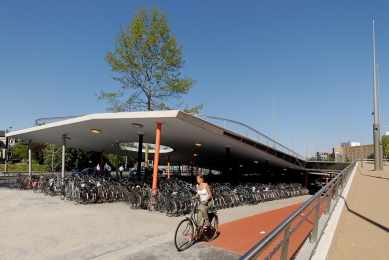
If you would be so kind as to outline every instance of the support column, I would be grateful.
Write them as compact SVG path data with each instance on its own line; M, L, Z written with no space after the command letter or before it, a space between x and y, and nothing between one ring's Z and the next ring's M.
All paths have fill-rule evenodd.
M32 174L32 141L30 140L28 140L28 153L29 167L28 165L29 171L29 176L31 180Z
M99 173L101 177L103 174L103 158L104 150L100 150L100 164L99 162L100 168L100 173Z
M5 153L6 151L5 158L5 171L8 175L8 168L9 152L9 137L6 137L6 148Z
M239 182L240 176L240 169L241 167L240 160L238 160L238 164L237 175L237 182Z
M149 172L148 171L148 166L149 168L148 162L149 146L149 144L147 143L145 143L145 160L144 164L145 170L145 178L148 177Z
M141 168L142 154L143 138L144 133L138 132L139 139L138 144L138 156L137 173L137 180L140 181L141 173ZM146 172L146 169L145 170Z
M191 171L190 182L192 183L193 176L193 172L194 158L194 154L195 150L193 148L191 151Z
M170 164L170 154L168 157L168 179L170 179L170 167L171 169Z
M64 178L65 168L65 155L66 139L66 135L68 134L63 134L62 137L62 172L61 177Z
M154 192L155 192L157 188L158 174L159 159L160 153L160 148L161 130L162 124L161 122L157 122L156 135L155 146L154 165L153 173L152 188Z
M230 148L232 147L228 146L225 146L226 152L226 162L225 166L226 170L226 180L229 180L231 178L230 173Z
M120 149L119 145L119 141L116 141L116 179L119 180L118 172L119 164L119 147Z
M308 188L308 171L306 171L305 176L305 187Z

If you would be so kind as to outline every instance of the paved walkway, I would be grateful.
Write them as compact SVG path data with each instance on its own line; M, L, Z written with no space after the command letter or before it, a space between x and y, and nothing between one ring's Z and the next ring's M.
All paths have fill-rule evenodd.
M143 210L131 210L124 202L84 205L75 205L71 202L61 201L59 196L52 197L34 193L30 190L19 190L0 187L0 259L100 259L183 259L187 260L210 259L219 259L228 260L239 259L242 251L229 249L213 246L208 243L198 243L183 252L177 252L173 241L175 229L183 217L168 217L163 214L153 214ZM277 212L304 202L311 196L303 196L294 198L263 203L253 206L246 206L220 210L219 215L221 235L216 240L227 238L227 233L222 225L252 216L258 216L270 211ZM270 226L279 225L269 221L261 221L254 224L262 230L271 230ZM277 221L280 222L292 212L285 212ZM258 241L256 237L249 242L255 245ZM235 241L242 240L237 236Z
M359 163L352 182L341 213L326 259L332 260L349 259L389 259L389 251L388 247L389 243L389 166L384 166L384 171L373 171L374 165L371 163L364 162L363 169Z

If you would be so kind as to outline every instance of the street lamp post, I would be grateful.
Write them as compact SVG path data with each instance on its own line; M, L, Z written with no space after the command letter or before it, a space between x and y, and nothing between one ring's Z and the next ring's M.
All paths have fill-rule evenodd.
M380 133L379 112L379 108L377 105L377 94L376 81L377 77L376 70L375 44L374 22L374 19L373 21L373 29L372 27L373 35L373 95L374 113L373 111L374 119L373 129L374 151L374 170L377 171L383 170L383 166L381 154L382 154L382 149L380 153L380 147L381 147L380 143L381 139L380 137Z

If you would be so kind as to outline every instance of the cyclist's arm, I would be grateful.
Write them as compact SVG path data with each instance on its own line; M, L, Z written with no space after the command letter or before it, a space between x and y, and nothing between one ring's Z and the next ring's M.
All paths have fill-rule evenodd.
M212 194L212 193L208 184L206 184L205 187L208 193L208 196L206 200L205 199L205 203L206 203L211 200Z
M193 197L192 195L192 199L194 199L198 197L200 195L197 193L198 187L198 185L196 185L196 193Z

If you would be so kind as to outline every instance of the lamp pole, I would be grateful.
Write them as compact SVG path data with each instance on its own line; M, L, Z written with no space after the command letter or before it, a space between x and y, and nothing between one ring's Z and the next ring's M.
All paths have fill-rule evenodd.
M375 171L379 171L381 170L382 162L382 158L380 158L380 134L379 130L380 126L378 116L379 114L377 104L377 100L376 81L377 77L376 70L376 66L375 45L375 40L374 23L374 19L373 21L373 25L372 29L373 33L373 95L374 113L373 111L374 119L373 129L374 151L374 169Z
M342 127L341 114L340 116L340 161L343 162L343 156L345 152L344 150L343 152L342 141Z
M361 165L362 170L363 168L363 161L364 159L362 145L362 135L361 133L361 138L360 149L360 153Z
M292 150L294 153L294 122L293 113L292 116Z
M380 124L381 126L380 108L380 89L379 72L378 63L376 64L377 76L377 90L378 100L377 104L378 116L378 122L379 126L378 130L379 140L379 162L379 168L381 172L383 169L383 157L382 142L381 129Z
M308 136L307 138L308 133L307 122L306 125L306 160L308 160Z
M272 127L273 137L272 135L273 143L273 148L275 148L275 142L274 144L275 138L275 130L274 115L274 95L273 97L273 106L272 117L273 121L272 119L273 122Z

